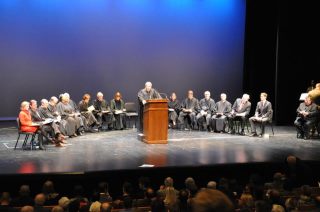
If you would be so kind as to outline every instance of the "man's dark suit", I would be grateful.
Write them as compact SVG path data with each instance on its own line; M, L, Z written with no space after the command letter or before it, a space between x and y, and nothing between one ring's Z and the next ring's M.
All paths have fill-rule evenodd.
M294 123L297 129L299 136L304 137L308 139L310 135L309 134L310 130L312 127L316 122L319 112L315 103L311 103L310 105L306 105L303 101L303 103L301 103L297 109L298 116L297 117ZM303 116L299 113L303 111L310 113L307 116Z
M255 114L255 115L250 118L249 117L249 121L251 126L251 133L253 134L257 134L256 131L256 126L258 123L261 127L261 135L265 134L264 133L265 125L268 121L272 120L273 111L272 110L272 105L269 101L265 100L267 101L262 101L258 102L256 107Z

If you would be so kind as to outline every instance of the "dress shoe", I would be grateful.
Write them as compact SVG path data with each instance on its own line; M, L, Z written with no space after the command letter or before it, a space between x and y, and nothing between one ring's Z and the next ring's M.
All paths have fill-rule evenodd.
M253 133L252 133L248 136L253 137L254 137L258 136L256 132L255 132Z
M235 134L235 130L231 130L230 133L231 134Z
M241 130L240 135L245 135L245 134L244 130Z

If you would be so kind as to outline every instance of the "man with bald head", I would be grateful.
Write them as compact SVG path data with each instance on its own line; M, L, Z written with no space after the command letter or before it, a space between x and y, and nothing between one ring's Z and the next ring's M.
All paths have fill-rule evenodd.
M144 105L146 104L147 100L154 99L161 99L161 97L157 90L153 88L152 87L152 83L148 81L148 82L145 83L145 87L138 92L139 108L139 131L142 132L143 130L143 115Z

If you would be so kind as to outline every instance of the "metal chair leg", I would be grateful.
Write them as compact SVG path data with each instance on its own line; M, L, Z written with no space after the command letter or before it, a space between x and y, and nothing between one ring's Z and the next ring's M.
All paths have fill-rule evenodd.
M20 138L20 134L21 135L19 132L18 136L14 149L15 151L17 146L17 145Z

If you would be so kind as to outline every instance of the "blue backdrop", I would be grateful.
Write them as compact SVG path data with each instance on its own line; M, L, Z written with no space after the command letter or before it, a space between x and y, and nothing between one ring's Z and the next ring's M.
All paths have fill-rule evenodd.
M89 92L94 98L97 91L101 91L105 94L106 100L110 100L118 89L123 94L125 101L136 101L138 90L144 87L145 81L152 81L155 88L164 93L177 92L179 100L185 98L188 89L193 89L197 98L202 99L204 90L210 90L215 100L219 98L220 92L226 92L231 102L242 93L242 87L245 15L245 0L0 0L0 69L1 73L0 94L2 101L0 113L1 118L17 116L21 100L49 98L68 91L77 103L85 92Z

